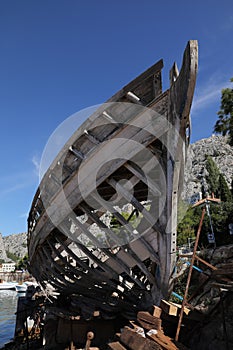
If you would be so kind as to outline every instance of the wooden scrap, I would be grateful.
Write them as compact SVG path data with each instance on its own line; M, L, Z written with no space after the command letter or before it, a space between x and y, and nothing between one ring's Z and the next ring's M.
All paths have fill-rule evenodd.
M162 309L165 313L169 315L176 316L179 314L181 307L181 305L174 303L166 301L167 300L162 299L160 305ZM184 312L187 316L189 314L190 310L186 307L184 307Z
M161 324L162 322L160 318L153 316L148 312L143 311L139 311L137 315L137 320L141 326L147 330L155 329L156 330L160 330L161 332Z
M144 337L137 333L135 331L128 327L124 327L120 337L120 341L131 350L162 350L163 348L158 344L156 342Z
M233 277L233 270L232 265L231 267L219 268L216 270L212 271L212 276L220 275L224 275L231 276Z
M158 332L155 334L151 334L147 333L147 336L152 340L153 340L163 348L161 349L172 350L178 350L179 348L172 342L171 338L170 338L160 331L156 331Z
M217 270L217 268L203 259L201 258L196 254L195 256L195 260L196 259L207 266L212 270L215 271L213 270Z
M160 318L162 311L162 309L160 307L153 305L153 316L159 318Z
M223 289L230 291L233 291L233 283L212 283L212 287L216 288Z
M162 299L160 304L161 308L166 314L170 315L177 316L177 307L169 302L163 299Z
M128 350L119 342L113 342L108 344L108 348L111 350Z
M187 308L185 305L184 309L184 312L187 316L189 314L191 310L188 308L189 307L193 309L195 308L191 305L190 305L186 302ZM171 303L178 308L178 314L180 310L182 306L182 305L175 303Z

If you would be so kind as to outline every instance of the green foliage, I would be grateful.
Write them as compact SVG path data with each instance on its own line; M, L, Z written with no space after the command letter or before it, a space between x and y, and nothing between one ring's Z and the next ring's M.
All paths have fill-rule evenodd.
M28 268L28 255L26 255L21 259L20 259L16 267L16 269L23 270L27 270Z
M139 216L137 212L134 212L132 216L129 212L121 212L121 214L124 218L125 220L130 222L133 227L136 227L137 225L138 218ZM121 223L117 220L117 218L113 216L110 224L112 228L120 229L118 228L122 227Z
M206 164L206 168L209 174L207 178L207 181L210 194L213 193L216 195L214 196L218 196L219 185L219 181L220 173L218 168L211 156L207 156Z
M232 196L231 192L223 175L219 170L216 164L212 158L211 156L207 156L206 167L209 174L207 178L207 181L210 194L214 193L215 196L220 198L222 201L227 202L231 202L232 200Z
M222 201L227 202L231 202L232 200L232 196L231 192L223 175L223 174L220 173L219 180L219 196Z
M130 239L131 235L132 234L123 227L125 226L121 224L116 217L112 216L111 223L110 221L110 226L112 230L122 240L122 244L127 243ZM121 216L123 216L125 220L129 222L133 228L136 228L141 219L142 215L137 212L136 210L131 213L121 211Z
M232 198L233 200L233 177L231 183L231 188Z
M177 233L177 242L178 246L184 245L188 243L188 239L191 238L195 239L195 230L196 224L198 220L198 217L194 215L193 210L191 207L186 213L182 221L178 224Z
M217 246L228 244L233 244L233 237L229 233L229 229L228 224L232 223L233 213L233 202L222 202L219 204L210 204L210 213L212 221L216 243ZM195 207L188 210L182 222L178 225L177 234L177 240L178 246L183 245L188 243L188 238L196 235L201 217L202 207ZM199 242L199 247L207 247L209 244L208 239L208 235L211 231L209 218L207 214L205 214L201 231Z
M207 181L209 194L214 193L215 197L221 198L221 204L211 204L210 208L210 212L217 246L226 244L233 243L233 237L229 233L229 229L228 225L233 222L233 178L231 185L231 190L230 190L224 177L219 170L212 157L208 156L206 158L206 168L208 172ZM232 147L233 145L233 88L227 88L222 90L221 102L221 106L218 114L219 118L214 127L214 131L223 135L229 135L229 142ZM193 237L197 232L201 215L202 207L196 207L187 211L183 219L179 224L177 230L177 239L178 245L187 244L188 237ZM206 213L203 223L199 243L199 245L204 247L208 246L208 235L211 231L210 224L210 219ZM233 78L231 78L231 82L233 82Z
M14 254L9 251L6 251L6 253L7 257L15 262L16 262L20 259L19 258L18 256Z
M220 109L218 113L219 118L216 123L214 127L214 131L223 135L223 136L228 135L229 135L229 142L232 147L233 145L233 89L231 88L226 88L222 90L221 103ZM230 81L233 82L233 78L231 78Z
M215 238L217 246L221 245L233 243L233 237L229 233L229 229L228 225L233 222L233 197L231 192L224 177L211 157L207 155L207 160L206 165L209 175L207 178L207 182L210 193L214 193L216 197L220 197L222 203L218 204L210 204L210 212ZM183 245L188 243L188 238L195 237L200 222L202 207L196 207L194 208L190 208L186 213L183 219L178 226L177 231L177 240L178 246ZM201 231L201 237L200 235L199 246L206 247L209 245L208 240L208 234L211 233L210 219L206 212ZM178 216L179 218L179 211Z
M232 219L233 215L233 203L231 202L221 202L221 203L216 205L216 204L211 205L210 212L213 225L216 242L217 246L233 243L233 237L229 234L229 230L228 226ZM205 215L205 220L204 220L202 229L201 238L200 242L204 245L202 246L207 246L208 244L207 235L210 231L209 219L207 215Z
M174 292L181 296L182 297L184 296L185 292L186 285L187 281L188 274L188 270L186 270L184 274L177 279L176 278L175 284L173 288L173 292ZM176 303L180 304L182 302L176 296L172 295L170 298L170 301Z

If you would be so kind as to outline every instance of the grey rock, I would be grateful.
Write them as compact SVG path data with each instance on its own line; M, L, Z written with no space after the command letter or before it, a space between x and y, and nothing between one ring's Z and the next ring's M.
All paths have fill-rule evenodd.
M0 232L0 259L6 261L7 261L7 257L4 244L2 235Z
M17 234L13 234L8 236L4 236L3 239L4 247L6 252L8 251L18 257L19 259L23 257L27 254L27 234L25 233L21 233Z
M184 186L182 196L182 198L190 201L191 197L201 191L202 186L202 182L208 191L206 177L207 179L208 173L206 167L206 157L207 155L211 156L222 174L223 174L230 189L231 183L233 176L233 148L227 142L227 137L214 135L208 138L200 140L190 145L187 156L187 160L185 169L184 180Z

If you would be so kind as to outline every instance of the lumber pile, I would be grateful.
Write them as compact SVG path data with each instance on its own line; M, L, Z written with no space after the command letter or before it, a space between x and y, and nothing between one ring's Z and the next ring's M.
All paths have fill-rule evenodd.
M183 345L173 341L170 337L166 336L162 327L162 321L160 317L161 315L162 309L158 307L154 306L154 310L153 315L146 311L142 311L138 312L136 322L130 321L130 326L126 326L122 329L121 333L116 335L118 339L114 342L108 343L108 349L113 350L175 350L183 350L187 349Z
M212 271L212 272L211 276L214 281L212 284L212 287L219 288L230 291L233 291L233 263L225 263L218 266L218 268L216 270Z

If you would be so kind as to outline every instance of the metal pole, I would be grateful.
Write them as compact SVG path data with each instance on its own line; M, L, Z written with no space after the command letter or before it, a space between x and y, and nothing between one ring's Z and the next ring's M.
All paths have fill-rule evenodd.
M180 313L179 318L175 340L178 341L181 325L183 317L184 309L185 305L187 301L188 292L191 279L192 271L195 259L196 253L198 246L199 239L203 222L206 210L204 207L202 210L202 214L199 225L195 242L192 258L189 269L185 291L182 303L182 305Z

